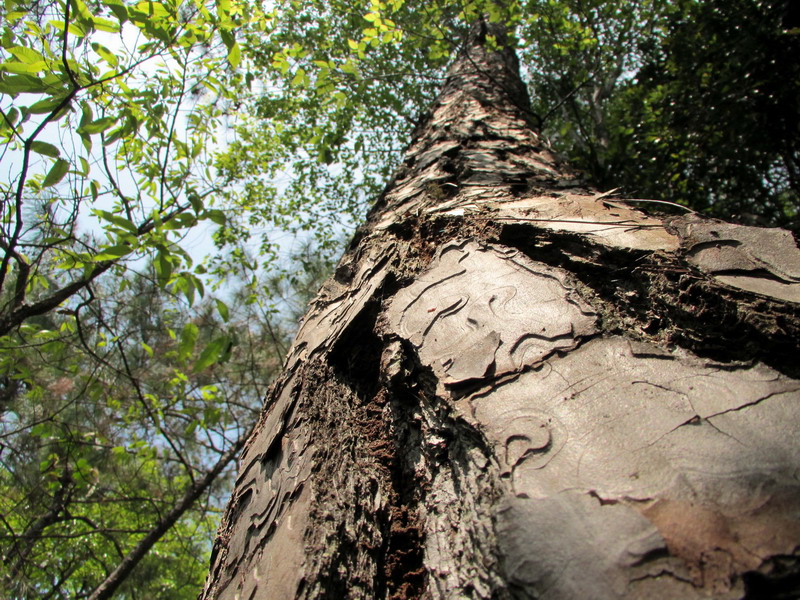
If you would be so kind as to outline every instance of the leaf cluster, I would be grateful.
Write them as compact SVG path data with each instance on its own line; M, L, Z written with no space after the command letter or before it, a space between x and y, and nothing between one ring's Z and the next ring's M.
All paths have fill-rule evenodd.
M757 224L798 227L798 185L800 104L800 77L795 62L781 59L798 53L798 37L790 16L791 3L778 0L723 2L714 0L669 2L607 2L599 0L567 0L563 2L527 3L518 31L527 46L522 50L533 92L535 110L544 120L544 131L555 147L602 189L617 188L629 196L667 200L721 217Z

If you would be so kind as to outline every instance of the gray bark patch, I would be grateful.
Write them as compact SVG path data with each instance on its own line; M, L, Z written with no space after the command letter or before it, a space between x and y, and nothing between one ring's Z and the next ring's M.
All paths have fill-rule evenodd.
M387 319L394 332L413 343L423 364L430 366L444 385L450 386L516 371L539 361L556 350L573 348L579 339L595 332L595 318L591 307L580 299L569 284L566 272L534 262L516 251L502 248L483 248L473 242L447 245L436 258L431 268L412 284L397 293L387 310Z

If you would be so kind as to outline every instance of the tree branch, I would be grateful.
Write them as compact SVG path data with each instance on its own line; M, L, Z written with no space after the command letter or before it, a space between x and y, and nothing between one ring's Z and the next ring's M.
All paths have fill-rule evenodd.
M236 444L229 449L206 475L191 486L177 505L165 515L163 519L151 530L91 594L87 600L107 600L111 597L145 555L211 485L217 477L235 457L245 444L250 432L248 431L237 440Z

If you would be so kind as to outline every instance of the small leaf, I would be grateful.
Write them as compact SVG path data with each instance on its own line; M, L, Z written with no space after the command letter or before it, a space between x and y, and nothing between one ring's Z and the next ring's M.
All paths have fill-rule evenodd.
M46 68L46 64L44 61L40 61L33 63L26 63L13 61L12 63L7 61L0 63L0 69L4 70L7 72L20 75L26 75L24 74L34 75Z
M162 251L157 254L154 264L159 284L162 288L168 284L173 271L173 266L169 257L169 253L165 251Z
M104 3L114 14L120 22L120 24L125 23L128 19L128 14L126 5L120 0L105 0Z
M79 127L78 132L80 133L95 134L100 133L108 129L116 123L116 119L109 117L105 117L96 120Z
M233 68L237 68L240 63L241 59L241 49L237 41L230 47L227 58L229 63Z
M28 108L29 112L35 114L40 114L49 113L56 109L63 101L63 98L53 97L38 101L29 107ZM62 112L62 116L67 113Z
M291 87L303 87L306 85L307 79L306 73L304 69L299 68L293 78L291 82Z
M220 36L222 40L226 47L230 50L236 43L235 39L234 34L227 29L224 28L220 30Z
M203 370L216 363L226 351L231 343L230 339L226 336L222 336L209 343L203 350L193 366L193 370L195 373Z
M96 29L102 31L110 33L116 33L120 31L120 27L119 24L104 18L97 17L93 17L93 23Z
M104 210L97 210L93 212L99 217L124 229L131 233L136 234L138 233L138 229L136 225L129 220L123 217Z
M46 93L47 89L44 83L38 78L28 75L18 75L14 76L9 76L0 78L0 93L4 93L14 95L20 93Z
M112 53L109 49L102 45L98 43L92 43L91 45L94 51L104 59L107 63L113 67L117 67L119 62L117 56Z
M34 49L22 46L16 46L7 49L16 58L23 63L32 64L39 62L43 62L44 58L42 54Z
M179 360L184 361L192 352L196 343L199 332L198 327L192 323L187 323L183 328L181 332L179 346Z
M101 252L93 257L96 262L113 260L117 260L131 253L133 250L132 246L125 244L119 244L109 247L103 248Z
M89 102L83 101L81 104L82 117L79 123L79 129L81 129L91 122L93 120L93 116L91 104Z
M46 176L43 182L43 187L50 187L60 182L68 172L70 165L68 161L61 159L57 159L55 163Z
M216 299L216 303L217 309L223 321L227 323L229 320L229 308L225 303L218 299Z
M191 205L193 210L199 215L202 211L204 207L203 200L194 191L188 192L188 199Z
M216 209L206 210L203 217L209 219L218 225L223 226L226 224L226 219L225 214L222 210Z
M46 142L40 141L33 141L31 145L31 149L35 152L42 155L54 158L58 158L60 156L60 152L58 148L51 144Z

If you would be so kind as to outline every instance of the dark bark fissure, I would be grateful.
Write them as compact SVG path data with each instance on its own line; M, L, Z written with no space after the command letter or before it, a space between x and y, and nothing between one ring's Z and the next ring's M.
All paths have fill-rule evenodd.
M800 567L796 556L778 556L769 561L771 567L768 575L757 572L751 572L743 574L743 579L746 593L745 600L793 600L799 597L798 590L800 590Z
M544 232L532 237L530 228L523 225L505 225L496 239L499 243L517 248L533 259L571 271L587 289L587 300L599 308L604 321L600 329L608 333L620 333L644 340L681 347L713 360L738 366L762 362L792 378L800 378L800 365L796 353L800 330L800 307L772 301L754 294L749 296L712 284L703 273L670 256L611 249L591 244L577 235L562 235Z
M371 302L365 307L342 334L329 353L328 359L338 376L357 392L361 407L354 423L360 443L367 445L368 453L375 462L381 482L387 491L388 507L380 526L384 540L377 553L377 568L375 590L377 596L400 600L418 597L424 590L424 573L422 562L424 536L415 507L421 501L418 482L404 456L415 444L412 417L405 403L394 400L380 382L380 359L385 347L376 334L376 320L381 308L377 302ZM389 281L380 294L391 295L396 287ZM348 589L345 581L345 588L336 591L342 598Z

